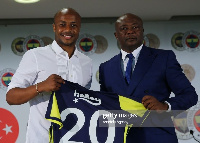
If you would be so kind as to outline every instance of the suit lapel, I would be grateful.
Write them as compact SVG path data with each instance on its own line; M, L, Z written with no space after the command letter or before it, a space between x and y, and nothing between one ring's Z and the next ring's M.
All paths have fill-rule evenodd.
M151 66L156 56L156 55L152 53L151 49L145 46L143 46L142 51L141 49L140 54L135 67L133 74L131 78L131 80L128 91L128 95L132 95L130 94L133 93L135 89L140 82L144 76L145 74Z

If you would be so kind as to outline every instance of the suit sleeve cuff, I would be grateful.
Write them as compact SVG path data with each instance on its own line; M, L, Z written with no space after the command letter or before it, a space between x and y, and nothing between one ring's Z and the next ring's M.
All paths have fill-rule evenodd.
M165 101L164 103L168 104L168 110L165 112L170 112L171 110L171 104L169 102Z

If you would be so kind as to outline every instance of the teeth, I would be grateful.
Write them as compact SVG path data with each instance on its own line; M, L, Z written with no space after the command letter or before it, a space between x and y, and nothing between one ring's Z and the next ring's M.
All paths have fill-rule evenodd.
M72 36L64 35L64 37L69 38Z
M63 35L65 39L69 40L69 38L70 40L72 36L67 35Z

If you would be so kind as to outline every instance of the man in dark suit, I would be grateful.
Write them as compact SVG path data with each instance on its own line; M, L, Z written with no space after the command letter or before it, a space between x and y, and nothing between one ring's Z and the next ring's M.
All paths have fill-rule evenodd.
M181 67L177 60L175 55L172 51L168 50L154 49L143 45L143 22L141 18L133 14L128 13L120 17L119 17L115 24L115 36L119 43L121 48L121 52L106 62L101 64L99 68L100 89L101 91L112 92L131 98L139 102L143 103L144 107L148 109L148 110L161 111L166 113L171 111L178 110L185 110L196 104L198 99L198 95L196 94L195 90L186 77L182 71ZM177 143L178 141L176 136L174 127L161 127L132 127L129 131L127 137L127 143ZM171 92L175 93L175 97L170 97Z

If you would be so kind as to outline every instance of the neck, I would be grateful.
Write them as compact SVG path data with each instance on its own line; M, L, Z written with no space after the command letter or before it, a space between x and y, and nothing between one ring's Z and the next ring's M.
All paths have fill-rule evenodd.
M128 46L124 48L122 48L125 52L130 53L131 53L135 50L141 46L141 45L137 46Z
M62 49L68 53L68 57L71 58L74 53L75 49L75 46L65 46L60 48L62 48Z
M139 47L135 48L131 47L126 47L128 48L122 48L122 50L128 53L132 53L134 50L138 48Z

